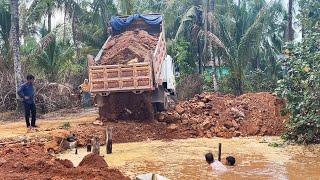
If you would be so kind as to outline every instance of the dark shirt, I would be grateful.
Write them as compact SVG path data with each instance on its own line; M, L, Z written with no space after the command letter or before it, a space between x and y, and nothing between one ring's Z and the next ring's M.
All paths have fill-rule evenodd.
M28 83L26 83L22 85L19 90L18 93L21 98L23 98L23 101L28 104L33 104L34 102L34 95L35 93L33 85ZM30 99L25 99L25 96L28 96L29 98Z

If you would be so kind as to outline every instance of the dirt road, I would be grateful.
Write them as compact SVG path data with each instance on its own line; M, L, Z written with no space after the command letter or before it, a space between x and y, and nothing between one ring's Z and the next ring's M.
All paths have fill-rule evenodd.
M15 119L7 119L7 121L0 121L0 141L6 141L10 139L16 139L22 136L26 136L31 138L35 137L39 138L48 136L52 130L57 129L65 123L69 122L71 127L75 127L80 124L91 123L97 118L97 109L88 109L86 110L78 110L77 113L68 113L58 112L50 113L44 116L37 120L37 124L39 127L38 131L30 131L25 127L25 123L23 118Z

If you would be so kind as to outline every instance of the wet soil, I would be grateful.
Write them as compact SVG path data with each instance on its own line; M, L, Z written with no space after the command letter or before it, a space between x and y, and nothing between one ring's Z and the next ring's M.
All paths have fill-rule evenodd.
M51 180L60 179L126 179L130 179L121 174L121 172L115 169L109 168L106 166L96 166L92 165L80 166L74 168L72 163L67 160L61 160L50 155L45 152L44 148L44 144L40 143L33 143L29 144L24 144L26 145L16 144L11 146L7 146L0 149L0 179L53 179ZM91 160L86 160L90 162L96 162Z

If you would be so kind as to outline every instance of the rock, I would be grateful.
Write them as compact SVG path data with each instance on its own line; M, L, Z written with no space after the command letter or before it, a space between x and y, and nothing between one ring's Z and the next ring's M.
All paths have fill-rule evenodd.
M204 137L204 132L199 130L200 131L197 131L198 136L200 137Z
M239 131L236 131L234 132L236 137L238 137L242 135L243 134Z
M205 108L205 103L203 102L198 102L197 105L199 108Z
M234 132L235 130L235 128L233 127L229 129L229 131Z
M188 119L189 118L187 114L182 114L181 117L183 119Z
M223 123L224 127L226 127L228 129L233 128L231 127L235 127L234 126L233 122L229 120L230 121L226 121Z
M232 107L231 110L232 113L234 113L236 119L237 118L241 117L244 118L245 116L245 114L243 112L236 108Z
M175 124L171 124L168 128L168 129L173 130L177 130L178 129L178 125Z
M95 125L97 125L102 126L103 124L103 122L99 120L97 120L92 123Z
M211 132L212 131L207 131L206 134L207 139L208 138L212 138L213 136Z
M256 125L252 125L249 129L248 127L246 134L249 135L257 135L260 130L260 128Z
M180 120L181 118L180 114L178 113L174 113L173 115L175 120Z
M187 125L189 123L187 119L183 119L182 122L183 125Z
M183 108L179 105L177 105L175 109L175 111L181 115L182 114L185 112L184 108Z
M234 120L232 120L232 126L236 128L237 130L239 127L238 123Z
M1 166L7 162L4 158L0 158L0 166Z
M209 120L205 120L205 121L201 123L201 127L204 129L209 129L212 125L212 124Z
M205 95L201 101L205 103L207 103L211 100L206 96Z
M212 109L213 105L209 103L206 103L205 106L206 109Z
M158 121L160 122L164 122L165 116L163 113L160 113L158 116Z

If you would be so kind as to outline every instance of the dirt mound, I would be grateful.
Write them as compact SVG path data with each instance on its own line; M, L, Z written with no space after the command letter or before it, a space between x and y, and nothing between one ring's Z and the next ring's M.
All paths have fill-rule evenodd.
M108 166L105 160L100 155L92 153L91 153L87 155L86 155L80 163L79 166L82 167L96 167L94 168L108 167Z
M60 159L56 159L57 163L58 162L67 168L73 168L74 167L73 163L69 160L65 159L64 160Z
M91 163L90 166L85 166L73 168L73 164L67 160L61 160L54 157L46 153L45 149L43 144L30 144L24 145L16 144L11 146L7 146L0 149L0 173L1 175L0 179L73 179L92 179L93 176L96 179L117 179L121 180L130 178L124 176L120 171L113 169L108 168L105 162L101 163L96 157L90 158L89 157L90 161L86 161L85 165ZM94 164L97 164L101 167L98 167Z
M196 96L188 101L185 101L178 104L175 109L165 113L159 114L158 121L162 122L178 124L185 126L186 130L197 136L204 137L212 137L216 136L221 137L231 137L243 135L243 136L252 135L278 135L282 133L285 127L284 122L286 117L281 116L280 110L284 104L284 101L269 93L261 92L263 93L250 93L237 97L230 95L222 95L214 93L206 93ZM175 126L171 126L173 130Z
M112 37L107 44L104 50L102 55L101 64L107 65L120 64L125 64L129 62L143 62L148 60L148 56L152 53L151 50L155 49L158 40L158 36L153 36L142 30L137 31L127 31L119 35Z

